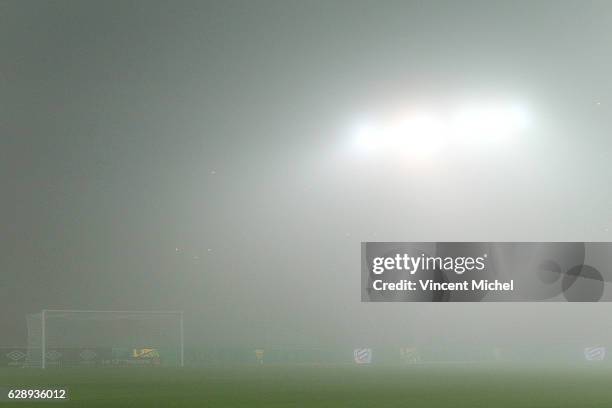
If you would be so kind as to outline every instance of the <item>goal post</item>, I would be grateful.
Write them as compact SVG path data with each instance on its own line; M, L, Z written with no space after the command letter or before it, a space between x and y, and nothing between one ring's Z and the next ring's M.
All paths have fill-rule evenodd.
M51 366L92 365L145 365L184 366L184 317L182 311L113 311L91 310L57 310L45 309L39 313L27 315L27 349L26 366L46 368Z

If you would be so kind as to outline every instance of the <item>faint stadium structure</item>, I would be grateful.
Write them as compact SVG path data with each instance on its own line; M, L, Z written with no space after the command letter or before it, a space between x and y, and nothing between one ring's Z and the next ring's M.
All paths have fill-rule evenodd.
M179 311L127 311L65 310L44 310L39 313L26 316L27 328L27 341L25 366L46 368L51 366L148 365L184 366L184 330L183 313Z

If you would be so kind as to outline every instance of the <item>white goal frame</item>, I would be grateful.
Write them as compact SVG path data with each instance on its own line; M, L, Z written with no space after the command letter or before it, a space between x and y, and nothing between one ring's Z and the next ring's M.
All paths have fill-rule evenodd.
M184 320L183 311L128 311L106 310L81 310L59 309L43 309L41 312L41 368L46 369L46 352L47 348L46 341L46 319L47 313L55 313L53 312L62 313L123 313L148 315L153 314L158 314L177 315L179 318L179 339L180 343L179 354L179 361L180 367L184 367Z

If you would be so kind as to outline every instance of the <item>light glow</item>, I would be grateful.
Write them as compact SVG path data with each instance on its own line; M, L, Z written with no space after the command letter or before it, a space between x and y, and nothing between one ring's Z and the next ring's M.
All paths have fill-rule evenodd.
M357 149L363 152L408 153L421 156L427 156L451 145L495 142L516 136L529 128L531 121L527 111L518 104L475 104L471 103L458 106L449 112L417 111L409 111L378 122L372 121L364 122L356 126L352 134L352 142Z

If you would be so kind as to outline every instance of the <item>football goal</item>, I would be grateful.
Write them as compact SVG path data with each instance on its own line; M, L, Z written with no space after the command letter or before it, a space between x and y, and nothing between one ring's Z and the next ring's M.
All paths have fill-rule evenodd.
M109 311L87 310L43 310L39 313L27 315L27 351L26 366L33 367L90 366L94 365L107 366L158 365L169 366L184 366L184 328L183 311Z

